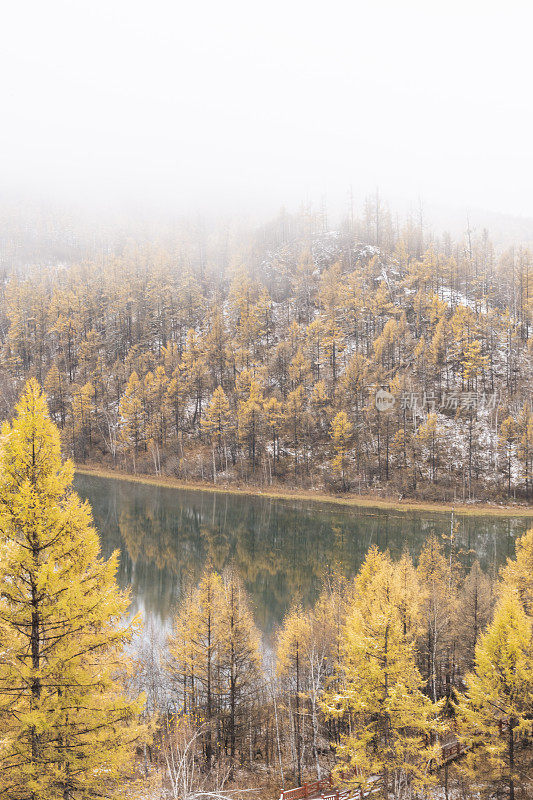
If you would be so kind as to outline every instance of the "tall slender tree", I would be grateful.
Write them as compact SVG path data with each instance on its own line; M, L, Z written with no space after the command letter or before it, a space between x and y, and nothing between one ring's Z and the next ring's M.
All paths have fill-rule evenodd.
M473 748L467 756L466 770L474 779L500 791L505 788L509 800L514 800L518 789L523 791L522 797L529 797L533 788L533 763L531 759L531 718L533 714L533 645L531 621L527 617L515 590L505 589L496 609L494 620L482 637L476 649L474 672L467 679L467 690L459 705L464 739Z
M350 785L362 782L370 785L374 775L380 776L383 799L388 800L391 789L396 798L411 797L413 792L428 786L433 781L426 768L436 754L435 749L427 744L432 734L439 730L436 721L437 706L423 694L423 681L416 665L415 645L419 622L419 600L405 583L406 561L399 567L392 562L388 553L380 554L373 547L362 567L356 582L355 598L348 612L341 642L341 684L327 694L323 705L326 715L332 717L348 717L350 725L338 748L339 764L333 774Z
M12 422L3 424L0 446L0 626L1 633L0 684L0 794L13 799L49 800L99 797L112 794L123 774L131 767L132 747L141 730L136 723L144 699L130 701L124 694L116 673L124 644L130 640L135 623L123 623L129 598L116 587L117 553L106 562L101 558L98 534L94 528L89 507L72 491L73 464L61 460L59 433L49 416L45 398L35 380L27 382Z

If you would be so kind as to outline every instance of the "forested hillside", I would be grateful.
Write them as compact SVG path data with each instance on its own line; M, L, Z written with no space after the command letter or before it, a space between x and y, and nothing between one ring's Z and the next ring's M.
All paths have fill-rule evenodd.
M90 259L79 263L76 239L59 264L39 252L22 268L13 245L4 250L1 304L1 389L4 415L8 415L24 380L33 374L45 387L54 421L59 425L66 451L79 463L95 462L125 470L177 476L181 479L364 491L447 500L531 498L533 449L532 376L533 258L524 248L495 252L487 232L466 231L463 241L432 237L418 224L397 225L377 197L368 201L363 220L348 219L337 232L329 230L323 214L280 215L272 224L252 231L235 227L211 232L185 225L154 234L150 241L124 243L120 238L92 249Z

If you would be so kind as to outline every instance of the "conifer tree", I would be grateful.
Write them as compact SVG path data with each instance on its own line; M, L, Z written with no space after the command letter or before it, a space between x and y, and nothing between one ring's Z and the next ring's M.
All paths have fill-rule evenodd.
M220 711L221 682L219 669L224 635L222 607L224 599L223 586L221 576L207 567L196 589L184 598L176 618L174 635L170 638L169 648L174 660L173 671L176 677L188 687L187 700L190 712L194 712L205 721L205 730L203 740L206 765L209 769L215 750L214 745L215 721Z
M263 418L263 396L260 384L253 377L250 382L249 393L247 397L239 402L237 414L238 416L238 429L239 439L247 445L249 460L252 466L252 471L255 471L257 449Z
M340 477L343 489L346 489L346 481L345 476L347 464L347 453L353 426L349 421L347 415L344 411L339 411L333 419L331 426L331 437L332 437L335 456L332 462L332 467L335 475Z
M223 578L224 592L221 621L224 632L221 657L222 669L226 676L226 691L228 710L228 724L229 754L231 765L235 762L237 740L243 740L247 730L247 725L253 703L257 695L257 687L260 681L260 636L254 624L249 602L240 579L234 571L230 570Z
M305 680L307 663L306 650L309 644L311 629L310 622L304 612L300 603L295 603L284 620L278 636L276 655L276 670L278 675L284 677L288 686L288 702L293 734L295 762L295 778L300 786L302 781L302 734L303 716L301 711L302 693L307 686Z
M302 386L298 386L295 390L291 391L288 396L285 408L285 423L289 439L293 448L294 466L295 474L297 470L298 460L302 431L305 415L305 394Z
M506 566L502 569L502 576L504 585L515 590L525 612L531 618L533 618L533 528L530 528L523 536L519 538L516 544L516 558L508 561Z
M435 483L437 476L439 445L439 432L436 414L430 413L424 423L420 425L416 434L416 438L423 449L424 459L428 464L429 470L429 476L432 482Z
M446 658L455 599L451 590L453 583L449 560L445 556L441 542L432 534L427 540L421 553L417 571L424 593L422 634L419 648L424 676L428 681L428 691L435 703L440 695L441 668Z
M533 711L533 650L532 625L525 613L514 590L505 588L495 612L494 620L482 637L476 649L474 672L467 677L467 690L459 705L463 738L473 749L467 754L466 771L476 783L482 782L491 786L506 787L508 800L514 800L516 790L520 788L526 797L533 788L533 765L530 754L531 718Z
M138 453L143 442L144 436L143 404L142 399L142 385L135 370L130 376L125 392L120 403L120 412L123 422L122 433L122 437L127 449L132 455L134 472L136 469L136 462Z
M214 391L210 401L201 422L202 427L217 444L223 440L224 436L230 425L231 421L230 406L226 395L222 387L218 386Z
M55 362L51 367L46 377L44 387L49 399L50 412L54 421L62 428L64 427L66 414L66 383L65 376L60 372Z
M59 432L49 418L45 398L34 378L26 384L12 423L3 424L0 445L0 628L1 633L0 686L0 794L15 799L49 800L99 797L111 794L132 762L132 743L141 732L136 723L144 700L129 701L124 695L117 676L123 645L131 638L133 626L122 623L128 604L128 597L116 588L117 553L107 563L100 558L98 535L92 524L90 510L71 489L74 468L70 462L61 462Z
M525 403L521 411L517 421L517 428L518 442L517 455L522 467L522 476L525 486L526 498L529 498L531 489L533 482L533 412L528 403Z
M232 426L231 416L229 402L225 393L222 387L218 386L214 392L203 416L201 422L202 429L208 434L212 441L213 453L213 468L214 482L216 482L216 470L215 451L217 448L225 453L226 451L226 437ZM227 456L226 458L226 468L227 466Z
M183 457L183 450L180 439L182 432L187 393L187 388L182 365L177 365L173 371L171 380L169 382L165 399L165 403L173 419L174 431L178 451Z
M283 421L283 407L280 401L276 397L272 397L264 403L263 408L266 425L270 432L272 439L272 460L275 474L276 468L276 462L279 458L279 437Z
M400 567L393 564L388 553L381 553L372 548L355 583L355 598L348 612L341 642L341 687L326 694L324 709L327 716L340 718L349 715L350 729L337 749L340 762L334 773L349 785L368 782L372 776L380 775L382 782L382 796L387 799L392 788L395 797L406 797L432 782L427 767L436 754L435 748L427 746L430 735L438 729L435 719L437 708L422 692L423 682L416 666L415 642L418 631L418 599L413 598L410 586L406 584L407 562Z
M81 387L73 383L72 390L72 448L76 458L83 463L90 448L91 442L91 412L93 408L92 398L93 388L89 382Z
M517 436L516 422L513 417L509 415L501 422L499 437L499 446L505 457L507 478L507 489L509 496L511 493L512 458Z
M207 767L223 753L222 748L224 744L232 769L237 757L237 750L240 744L242 757L244 740L248 733L248 721L257 696L257 690L260 680L260 664L259 635L253 621L248 599L238 576L231 569L222 577L207 566L197 587L186 593L175 620L173 632L169 640L169 647L172 658L171 671L176 682L181 711L203 722L202 740Z
M486 627L490 619L493 603L493 593L490 579L483 573L477 559L465 579L459 595L459 601L456 608L455 625L456 636L459 649L462 656L464 666L469 670L473 669L475 658L475 650L479 637Z

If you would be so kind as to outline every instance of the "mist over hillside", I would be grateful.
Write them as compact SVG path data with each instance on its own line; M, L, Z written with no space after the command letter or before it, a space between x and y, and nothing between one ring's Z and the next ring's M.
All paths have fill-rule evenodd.
M421 214L400 222L377 193L368 197L359 217L352 208L333 230L326 209L283 212L259 225L240 219L114 219L83 224L79 217L39 210L4 218L0 369L4 377L0 398L7 414L23 381L33 374L45 387L66 448L78 463L106 463L111 467L216 483L238 481L261 486L277 484L333 491L355 490L444 500L529 499L532 487L530 433L532 257L524 246L497 250L486 228L478 232L473 224L459 237L433 235ZM390 399L390 413L382 413L376 400L379 387Z
M228 257L232 246L253 236L253 231L266 233L280 217L313 219L310 229L335 231L349 228L353 221L368 218L377 201L382 212L396 232L407 225L421 230L424 242L438 241L448 234L457 242L470 236L478 237L487 232L496 251L500 253L508 248L533 245L533 218L520 217L477 209L458 209L423 202L411 203L396 199L389 202L378 191L356 201L348 192L343 203L335 204L330 208L324 202L301 204L289 212L280 202L278 211L269 215L254 213L211 213L179 214L139 204L135 210L110 204L108 208L54 202L47 198L33 199L26 195L13 196L5 193L0 198L0 265L5 269L18 268L33 264L73 263L119 253L130 242L175 246L195 241L201 250L209 242L210 255L219 261ZM358 228L361 238L371 244L376 244L376 233L361 223ZM288 237L301 235L301 225L294 228L294 220L281 235Z

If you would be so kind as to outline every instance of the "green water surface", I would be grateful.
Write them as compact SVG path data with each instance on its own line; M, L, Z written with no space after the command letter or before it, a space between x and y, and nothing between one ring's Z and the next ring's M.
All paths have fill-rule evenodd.
M399 556L405 547L416 560L427 536L433 532L443 538L444 546L449 549L450 514L414 511L402 512L371 508L358 508L333 504L167 488L77 474L75 481L77 492L91 503L105 557L117 548L120 552L119 583L131 587L133 608L161 623L168 625L186 582L197 579L208 562L218 571L231 563L237 568L252 599L256 623L268 637L297 594L308 605L317 597L325 573L337 571L349 576L355 575L372 543ZM466 568L478 557L483 569L495 575L506 558L513 555L516 538L533 524L531 518L492 516L455 516L459 526L455 543L459 558Z

